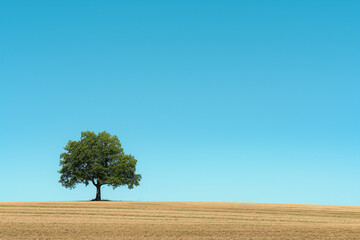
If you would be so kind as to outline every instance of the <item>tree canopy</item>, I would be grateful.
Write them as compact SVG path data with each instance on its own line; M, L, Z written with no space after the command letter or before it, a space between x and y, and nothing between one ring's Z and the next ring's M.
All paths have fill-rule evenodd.
M137 160L131 155L125 154L118 138L116 135L111 135L105 131L95 134L94 132L86 131L81 133L81 139L78 141L69 141L65 148L65 152L60 155L60 164L61 168L58 172L61 174L59 182L65 187L71 189L75 188L78 183L82 183L87 186L90 182L96 187L97 191L95 200L101 200L101 186L106 185L112 186L114 189L123 185L127 185L130 190L135 186L138 186L141 179L141 175L135 173Z

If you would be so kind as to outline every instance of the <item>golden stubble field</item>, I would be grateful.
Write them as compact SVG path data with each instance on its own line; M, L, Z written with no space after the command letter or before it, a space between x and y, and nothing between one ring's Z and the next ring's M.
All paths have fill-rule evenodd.
M6 202L0 203L0 239L303 239L360 239L360 207L281 204L227 203L173 202L110 202Z

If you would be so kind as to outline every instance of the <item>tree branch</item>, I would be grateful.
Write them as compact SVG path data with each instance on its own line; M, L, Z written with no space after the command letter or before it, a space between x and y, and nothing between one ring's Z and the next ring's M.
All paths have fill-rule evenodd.
M91 179L91 180L95 187L96 185L97 187L97 185L94 180L95 179Z

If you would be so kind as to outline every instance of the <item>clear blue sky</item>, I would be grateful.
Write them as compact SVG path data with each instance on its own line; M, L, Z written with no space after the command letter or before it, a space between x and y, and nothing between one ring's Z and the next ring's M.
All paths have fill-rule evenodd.
M59 156L68 140L79 140L81 131L89 130L97 132L105 130L119 137L126 152L134 155L138 160L138 172L144 176L140 187L130 190L125 187L114 190L108 186L103 189L103 198L115 200L210 201L334 204L360 205L360 1L354 1L140 1L10 1L0 0L0 201L88 200L95 197L95 188L79 186L74 190L64 189L58 181Z

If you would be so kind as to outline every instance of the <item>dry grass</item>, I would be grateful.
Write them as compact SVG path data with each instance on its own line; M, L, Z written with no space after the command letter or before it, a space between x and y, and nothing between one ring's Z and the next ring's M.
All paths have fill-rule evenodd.
M170 202L34 202L12 203L0 203L0 239L303 239L360 239L360 207L281 204L220 203Z

